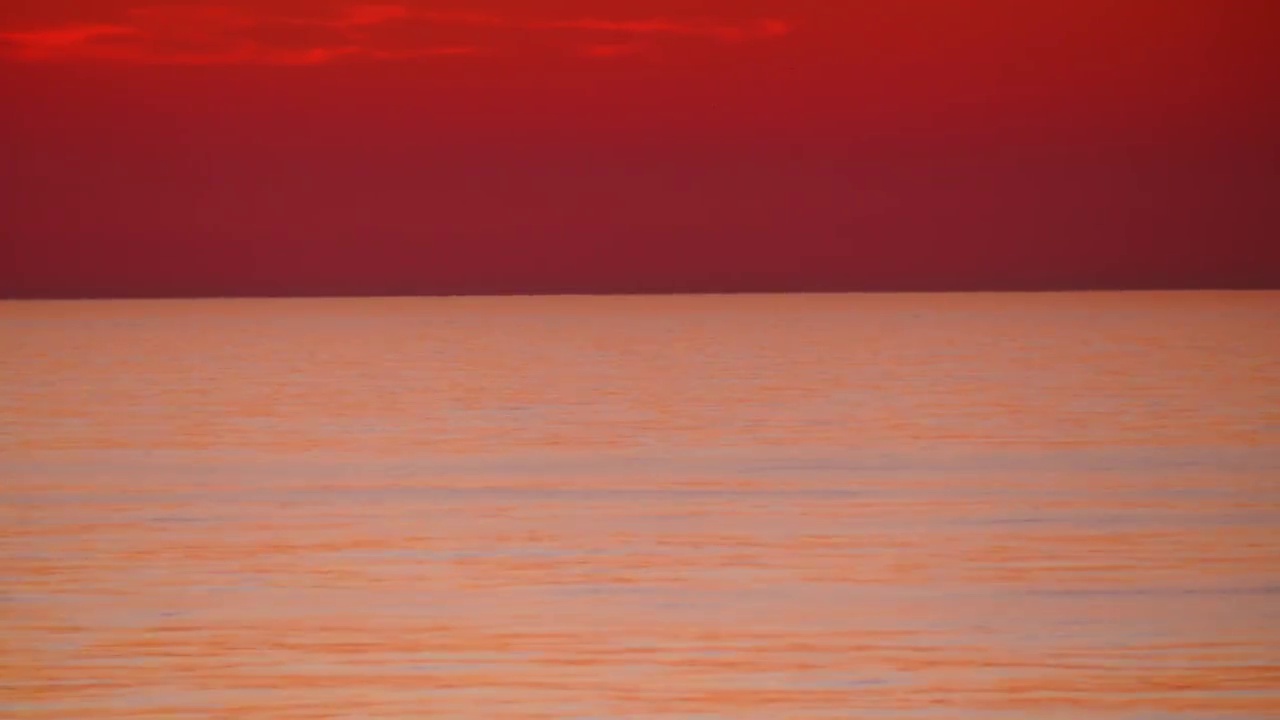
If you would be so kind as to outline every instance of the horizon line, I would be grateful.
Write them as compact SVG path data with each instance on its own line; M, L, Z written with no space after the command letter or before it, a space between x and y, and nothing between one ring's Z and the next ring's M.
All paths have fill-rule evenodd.
M1036 295L1059 294L1123 294L1228 293L1257 293L1280 292L1280 285L1254 286L1165 286L1131 287L1064 287L1021 289L860 289L838 290L722 290L577 292L573 291L526 291L457 293L374 293L190 294L77 295L69 294L52 294L0 295L0 302L71 302L144 301L277 300L391 300L489 298L689 297L706 296L921 295Z

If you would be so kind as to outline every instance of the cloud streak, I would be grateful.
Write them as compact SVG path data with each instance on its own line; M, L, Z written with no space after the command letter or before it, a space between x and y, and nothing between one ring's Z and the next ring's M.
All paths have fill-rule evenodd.
M295 17L255 11L251 5L146 5L130 9L119 22L104 24L71 24L0 33L0 56L24 62L109 61L143 64L214 65L220 64L319 65L345 61L398 60L435 57L515 54L528 49L531 37L564 54L598 58L615 58L655 51L673 42L736 44L782 37L792 32L792 24L777 18L734 20L695 18L533 18L493 14L423 10L401 4L350 4L327 16Z

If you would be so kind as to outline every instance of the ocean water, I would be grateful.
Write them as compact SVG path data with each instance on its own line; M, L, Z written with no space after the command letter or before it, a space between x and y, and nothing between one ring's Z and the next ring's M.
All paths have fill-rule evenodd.
M8 718L682 718L950 718L1188 720L1280 717L1280 293L848 295L40 302L0 302L0 716Z

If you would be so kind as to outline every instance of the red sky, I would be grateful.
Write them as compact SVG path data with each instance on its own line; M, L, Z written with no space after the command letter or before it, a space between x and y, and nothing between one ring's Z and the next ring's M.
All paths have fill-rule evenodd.
M0 296L87 296L916 289L1046 289L1076 287L1280 287L1280 4L1270 0L610 0L490 0L382 3L290 0L164 3L135 0L45 0L0 7Z

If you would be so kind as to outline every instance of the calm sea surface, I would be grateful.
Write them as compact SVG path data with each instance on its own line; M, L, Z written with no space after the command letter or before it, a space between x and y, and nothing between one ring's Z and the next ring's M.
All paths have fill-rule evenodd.
M1090 718L1152 720L1280 717L1280 293L1103 293L1022 295L867 295L0 303L0 716L11 718L733 718Z

